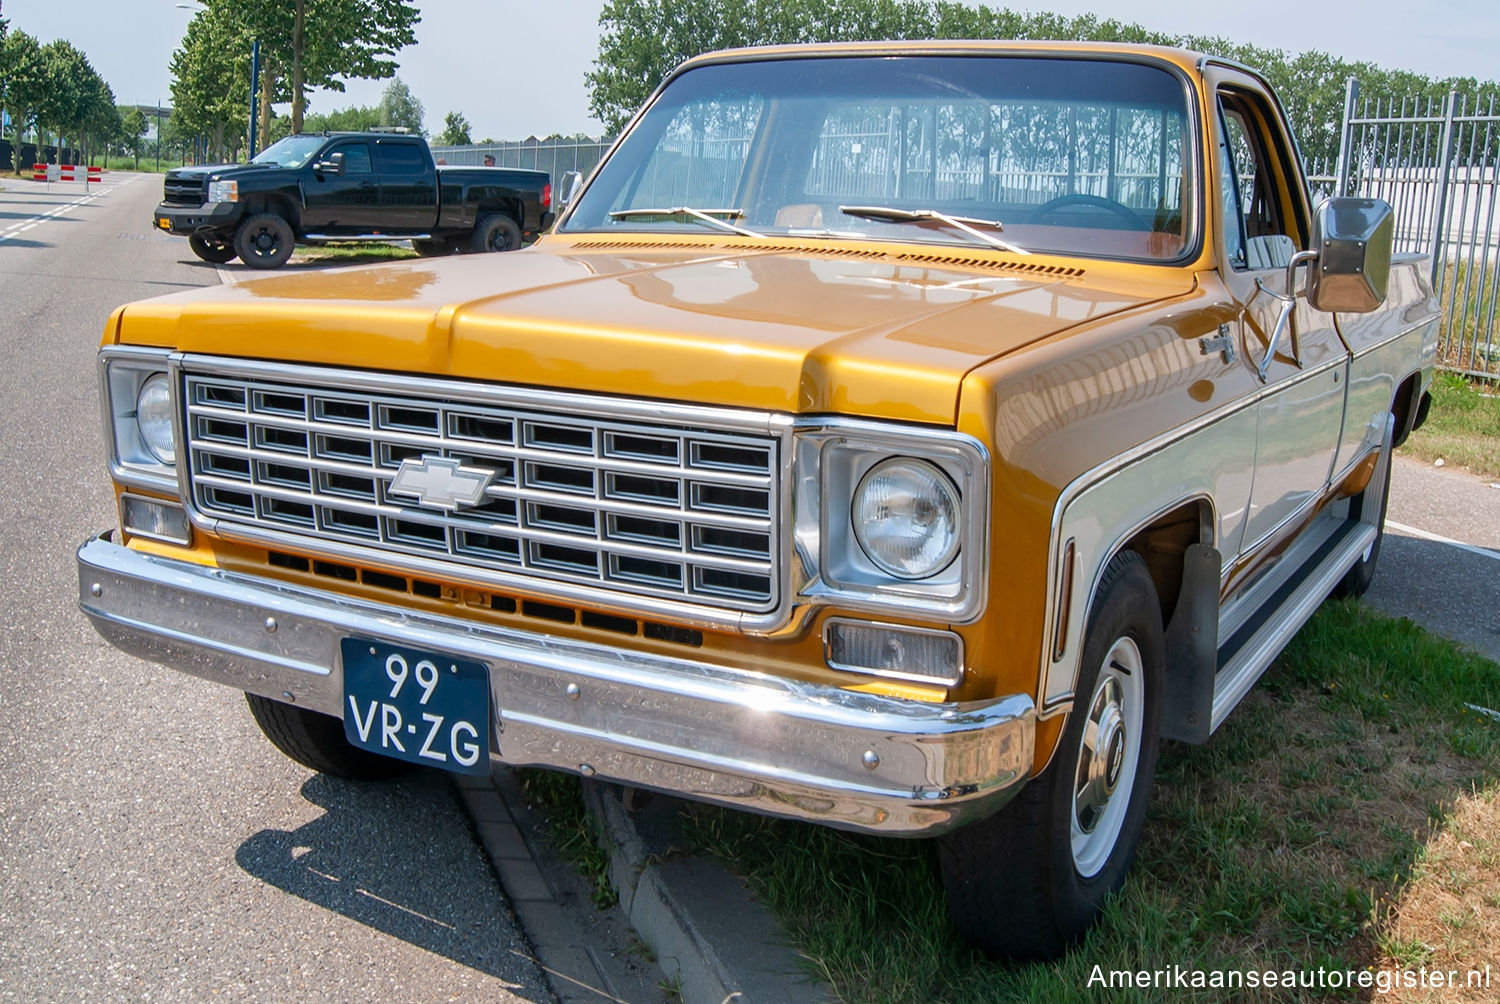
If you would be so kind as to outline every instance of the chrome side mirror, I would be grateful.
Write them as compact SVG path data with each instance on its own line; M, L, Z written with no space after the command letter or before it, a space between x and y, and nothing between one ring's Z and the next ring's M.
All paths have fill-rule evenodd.
M1334 198L1324 201L1318 208L1314 225L1314 246L1319 258L1309 271L1307 294L1310 305L1320 311L1363 313L1371 312L1382 304L1386 296L1392 257L1394 226L1392 208L1382 200L1359 198Z
M570 205L575 200L584 180L580 171L568 171L563 174L558 190L557 205L559 213Z
M318 162L314 166L314 170L323 173L330 173L341 176L345 173L345 156L343 152L334 152L327 160Z

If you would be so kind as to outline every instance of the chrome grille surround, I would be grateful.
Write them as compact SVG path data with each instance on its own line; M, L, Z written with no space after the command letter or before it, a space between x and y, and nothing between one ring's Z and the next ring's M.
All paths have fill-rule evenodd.
M765 629L785 621L788 591L782 527L790 526L791 420L766 413L690 407L463 382L186 355L174 358L183 493L195 523L223 537L471 582L691 620L705 625ZM389 491L404 459L445 458L493 474L477 507L436 508Z

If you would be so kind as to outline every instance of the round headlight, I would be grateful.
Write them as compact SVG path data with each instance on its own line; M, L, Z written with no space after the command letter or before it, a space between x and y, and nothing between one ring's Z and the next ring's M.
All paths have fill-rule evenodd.
M947 476L932 464L912 459L891 459L876 465L864 476L855 492L851 514L856 538L869 559L882 570L899 578L914 579L926 578L948 567L959 550L959 494Z
M175 451L169 383L165 374L158 373L150 376L141 384L136 403L136 420L142 441L157 460L164 464L173 465L175 461Z

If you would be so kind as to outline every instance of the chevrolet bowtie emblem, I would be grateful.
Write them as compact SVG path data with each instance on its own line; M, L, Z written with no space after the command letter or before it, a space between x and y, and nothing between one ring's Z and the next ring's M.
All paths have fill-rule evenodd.
M496 476L496 472L481 468L464 466L459 461L435 456L425 455L419 458L408 458L403 460L388 490L390 494L414 497L421 506L440 509L450 512L479 505L484 499L486 489Z

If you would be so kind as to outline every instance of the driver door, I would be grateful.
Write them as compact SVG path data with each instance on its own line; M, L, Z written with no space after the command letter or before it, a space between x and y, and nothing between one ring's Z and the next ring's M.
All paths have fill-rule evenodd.
M1256 467L1240 554L1248 554L1287 536L1303 524L1329 483L1342 428L1349 353L1336 330L1332 314L1313 309L1306 300L1307 265L1291 266L1296 253L1307 248L1312 222L1294 152L1275 105L1255 79L1226 70L1217 87L1218 183L1223 223L1223 280L1237 303L1244 360L1262 388L1257 404Z
M313 169L311 178L304 188L305 208L303 214L304 229L311 234L345 235L370 233L381 229L379 204L380 188L368 143L363 140L347 140L333 145L318 156L318 161L331 161L334 154L343 154L344 173Z

